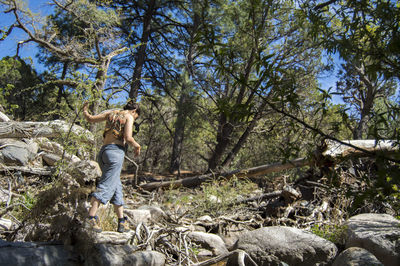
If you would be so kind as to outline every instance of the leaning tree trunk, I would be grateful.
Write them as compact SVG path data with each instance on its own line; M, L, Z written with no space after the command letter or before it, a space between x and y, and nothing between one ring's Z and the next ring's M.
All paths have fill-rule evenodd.
M183 186L186 187L194 187L199 185L204 182L211 180L217 177L223 177L228 179L234 176L239 177L250 177L259 176L274 172L277 172L297 167L302 167L310 164L309 160L302 158L301 158L283 163L279 163L269 164L251 168L245 169L241 169L223 173L213 173L199 176L184 178L184 179L162 182L155 182L142 185L140 187L145 190L153 190L159 188L166 188Z
M228 179L234 176L239 177L251 177L262 176L270 173L277 172L294 168L312 165L322 165L326 163L331 164L341 160L344 158L350 158L362 156L376 156L378 153L386 156L393 153L398 156L399 152L399 143L391 140L380 141L376 140L350 140L340 141L326 140L323 146L323 150L317 149L312 159L300 158L294 160L281 163L276 163L263 165L246 169L240 169L223 173L214 173L191 177L178 180L157 182L148 183L140 186L143 190L152 190L160 188L167 188L183 186L186 187L194 187L211 180L222 177Z

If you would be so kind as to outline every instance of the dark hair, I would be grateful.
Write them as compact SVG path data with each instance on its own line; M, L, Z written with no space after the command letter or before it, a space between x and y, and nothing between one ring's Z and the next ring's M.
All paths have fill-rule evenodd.
M125 105L123 109L126 110L135 110L138 115L140 116L140 109L139 104L132 101L128 101L126 105Z

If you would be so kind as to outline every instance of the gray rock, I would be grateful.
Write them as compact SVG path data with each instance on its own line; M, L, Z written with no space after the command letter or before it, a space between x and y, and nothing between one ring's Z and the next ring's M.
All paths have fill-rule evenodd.
M138 225L139 223L148 224L150 223L152 219L151 212L150 210L142 210L136 209L132 210L128 209L125 209L124 212L125 215L129 217L130 221L135 225Z
M0 239L0 265L37 266L43 266L62 265L66 266L73 265L80 265L78 258L64 247L63 245L53 245L37 244L30 242L7 242Z
M253 260L259 265L280 265L284 263L291 265L323 265L330 264L337 253L337 247L332 243L314 234L295 228L279 226L266 227L241 234L233 249L239 249L243 250L250 255Z
M50 153L43 153L42 156L43 161L48 165L50 166L54 166L61 158L60 156Z
M151 205L144 205L137 208L140 210L146 210L150 211L151 217L152 220L156 222L159 221L160 221L164 218L167 218L167 216L166 214L160 207Z
M202 247L212 251L213 254L217 256L228 252L228 251L222 238L217 235L203 232L188 232L188 237L192 239L192 241L196 243L201 245Z
M341 253L336 258L332 266L354 266L358 265L379 266L383 266L383 265L373 254L366 250L362 248L356 247L352 247L347 249Z
M347 226L346 243L345 241L346 248L353 247L360 247L365 249L375 255L377 259L387 266L395 266L400 265L400 221L389 215L385 214L361 214L352 217L344 224Z
M121 265L144 266L142 265L151 266L161 266L165 265L165 256L159 252L153 251L135 251L138 249L134 246L130 245L120 245L100 244L96 246L94 252L92 252L90 257L85 261L85 265L90 265L117 266Z
M101 177L101 170L97 162L90 160L82 160L75 162L71 162L68 167L68 173L73 176L78 183L82 186L86 185L87 182L95 182L97 178Z
M91 237L93 238L93 242L99 244L113 244L115 245L120 244L124 245L128 243L133 237L135 233L132 229L130 231L123 233L116 232L110 231L104 231L100 233L95 234Z
M2 139L0 142L0 146L4 146L0 151L1 156L0 157L0 162L9 165L13 165L24 166L28 165L30 161L34 159L37 154L39 148L38 144L34 142L29 140L23 141L11 139Z

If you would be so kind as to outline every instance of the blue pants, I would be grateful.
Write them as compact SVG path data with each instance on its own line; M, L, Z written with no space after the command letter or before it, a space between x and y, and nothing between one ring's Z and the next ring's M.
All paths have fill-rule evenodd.
M98 199L102 204L106 204L109 200L113 204L122 206L124 205L122 189L122 184L120 178L120 174L122 169L124 158L125 152L124 147L116 144L103 145L99 152L97 159L100 167L102 171L102 175L97 186L96 191L91 195Z

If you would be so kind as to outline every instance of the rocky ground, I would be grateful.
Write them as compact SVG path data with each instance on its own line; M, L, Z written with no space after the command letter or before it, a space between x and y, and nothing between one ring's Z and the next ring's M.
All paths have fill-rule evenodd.
M102 206L99 212L103 233L94 233L86 225L89 196L100 173L97 163L75 155L69 155L60 144L43 137L17 140L13 139L2 139L0 145L0 236L0 265L9 265L17 260L20 265L257 265L400 265L400 222L394 218L398 213L392 206L378 202L366 204L358 208L353 208L355 198L349 195L349 191L362 190L366 183L359 179L346 168L339 166L331 169L311 168L292 179L291 172L249 178L232 176L223 178L215 177L194 188L161 188L148 191L139 185L153 181L166 181L177 176L162 176L128 170L122 174L126 204L125 212L132 231L121 234L116 232L117 222L111 205ZM335 179L326 171L334 171Z

